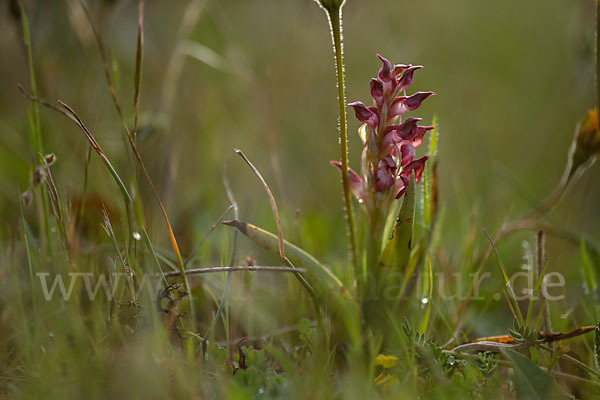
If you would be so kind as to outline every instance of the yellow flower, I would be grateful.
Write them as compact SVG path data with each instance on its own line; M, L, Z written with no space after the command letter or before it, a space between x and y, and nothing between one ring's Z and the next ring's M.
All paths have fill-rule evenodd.
M380 366L384 369L389 369L395 367L397 364L397 357L393 356L380 354L376 357L375 362L375 366Z

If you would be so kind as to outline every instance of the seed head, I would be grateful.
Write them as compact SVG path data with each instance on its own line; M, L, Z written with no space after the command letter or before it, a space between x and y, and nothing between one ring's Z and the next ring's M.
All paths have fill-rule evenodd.
M329 12L335 11L339 9L344 5L345 1L346 0L315 0L322 8Z
M570 159L570 166L569 178L575 174L581 167L585 167L594 162L595 158L600 156L600 133L598 107L587 111L580 123L573 141Z

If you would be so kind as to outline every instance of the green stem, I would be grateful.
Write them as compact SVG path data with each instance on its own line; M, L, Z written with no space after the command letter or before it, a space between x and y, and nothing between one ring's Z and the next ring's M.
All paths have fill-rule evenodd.
M354 217L352 203L349 181L348 168L348 153L347 124L345 92L344 64L343 59L342 18L342 8L340 7L336 10L327 10L331 31L334 48L338 93L340 146L341 156L343 193L348 235L350 243L350 253L355 272L356 279L360 280L361 276L357 254Z
M26 49L27 55L30 85L33 95L37 97L37 89L36 78L31 39L31 34L28 19L24 8L20 5L21 20L23 32L23 37ZM31 135L31 144L35 152L34 159L34 165L39 164L38 156L43 156L44 152L38 103L33 103L29 119ZM50 234L48 203L48 198L45 186L40 185L41 201L40 236L44 253L51 255Z

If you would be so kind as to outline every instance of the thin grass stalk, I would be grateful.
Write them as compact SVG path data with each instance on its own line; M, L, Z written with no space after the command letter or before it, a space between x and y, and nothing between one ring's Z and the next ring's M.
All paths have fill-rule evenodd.
M23 6L19 3L23 34L23 38L27 53L29 76L31 90L34 96L37 96L37 85L35 75L35 67L33 61L33 54L31 40L31 34L28 19ZM35 154L34 158L37 162L37 156L43 156L44 152L42 135L41 134L41 127L38 104L34 103L29 116L31 141ZM49 243L50 237L49 214L47 196L44 186L40 186L41 200L41 215L40 220L41 224L40 235L42 239L42 248L52 251Z
M184 265L187 267L188 263L192 260L202 244L208 237L216 228L216 227L220 225L231 210L235 208L234 204L230 204L229 206L219 218L204 235L188 255L184 261Z
M37 308L37 304L36 293L34 283L33 263L30 249L28 237L22 203L23 202L19 201L19 207L21 222L23 229L23 235L25 247L27 258L29 275L32 295L33 311L33 315L36 316L38 315Z
M89 178L89 171L91 159L92 151L92 146L88 144L88 149L86 154L83 185L82 192L82 199L83 199L79 213L79 221L83 221L85 213L86 204L85 199L87 191Z
M138 24L136 52L135 73L135 83L133 103L134 124L133 131L134 140L137 142L137 135L139 107L139 99L141 91L141 83L142 69L143 53L144 33L143 29L144 13L144 2L143 0L138 3Z
M349 182L348 163L347 117L346 112L345 80L343 54L342 17L342 6L337 9L326 9L330 26L334 51L334 56L336 71L338 93L339 121L338 127L340 135L340 150L342 170L341 173L343 190L344 208L347 225L347 233L349 242L351 261L354 267L355 273L355 277L359 283L363 277L359 265L357 253L357 243L356 239L354 215Z
M212 333L216 324L222 313L226 305L231 281L231 275L232 271L228 269L227 273L222 297L214 317L202 340L202 348L205 350L210 336ZM239 213L238 204L229 185L226 173L223 176L223 181L227 195L233 209L235 219L239 218ZM229 268L234 267L237 250L237 242L238 234L237 230L233 232L233 244ZM227 350L229 354L229 346Z
M267 183L260 172L245 155L241 150L235 148L235 151L247 164L260 181L264 189L267 194L277 228L278 247L280 258L291 267L296 268L293 264L286 256L284 250L284 243L283 232L276 202L271 190ZM309 293L313 293L311 286L301 274L296 274L296 276ZM236 214L236 220L238 218Z
M62 210L61 200L49 165L44 158L44 166L47 176L45 180L48 191L50 203L60 234L62 241L62 246L65 253L67 263L71 268L75 267L72 261L71 244L68 235Z
M105 75L111 95L114 104L128 141L136 159L147 181L158 204L165 223L173 250L176 256L178 265L184 285L185 291L188 293L192 323L195 326L195 309L190 285L185 272L185 268L182 256L176 239L168 216L164 206L141 157L131 132L125 121L120 103L117 97L110 73L109 65L102 39L95 27L85 6L84 10L94 33L101 57Z

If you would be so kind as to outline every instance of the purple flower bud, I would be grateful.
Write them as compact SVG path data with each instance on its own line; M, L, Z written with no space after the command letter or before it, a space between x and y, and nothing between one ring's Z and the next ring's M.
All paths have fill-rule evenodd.
M396 64L393 69L392 74L395 77L397 77L410 67L410 65L400 64Z
M429 126L423 127L420 126L415 128L415 135L413 139L411 139L412 146L417 147L421 145L423 140L424 135L429 131L434 129L434 127L433 126Z
M400 175L396 180L395 189L396 193L395 194L395 199L399 199L406 191L409 183L409 178L403 175Z
M408 143L409 142L405 142L401 145L400 149L401 155L401 166L404 167L408 165L408 164L412 162L415 155L415 147Z
M378 54L377 53L377 57L382 61L382 66L379 71L378 76L381 81L383 85L383 90L386 95L388 95L393 92L396 86L396 80L392 73L392 64L385 58Z
M384 97L384 90L382 81L376 78L372 78L370 82L370 87L371 95L374 101L374 103L377 107L381 107L383 103Z
M398 116L403 114L409 111L413 111L420 107L421 103L430 96L436 94L433 92L418 92L408 97L406 96L400 96L395 99L390 108L388 118L391 119Z
M393 80L392 71L392 66L390 62L385 58L377 53L377 57L381 60L383 65L382 66L379 71L378 75L382 82L389 82Z
M408 111L413 111L420 107L422 102L430 96L436 94L433 92L418 92L410 96L403 101Z
M416 135L415 131L417 128L417 123L423 119L419 118L407 118L402 124L389 126L387 130L388 134L392 133L399 137L399 139L404 140L412 140Z
M372 107L366 107L362 102L359 101L349 104L349 106L353 107L357 119L362 122L365 122L371 126L376 127L378 124L379 120L376 108Z
M405 70L402 75L398 80L398 91L400 91L404 90L411 85L415 71L424 68L421 66L411 66Z
M376 192L383 192L388 189L394 185L395 174L397 169L397 165L391 156L388 156L380 161L375 171L375 188Z
M350 188L355 197L362 203L365 199L365 194L361 177L354 171L350 168L348 168L348 175ZM330 161L330 164L338 168L341 173L342 170L342 166L340 162L336 161Z
M401 175L408 177L409 179L413 171L415 172L415 181L418 183L421 179L425 164L429 156L424 156L421 158L413 161L402 169Z
M416 132L418 128L416 125L422 119L418 118L408 118L400 125L393 125L387 128L387 131L381 144L380 152L379 153L380 157L384 157L390 154L395 154L395 147L400 146L406 141L411 144L416 136Z

